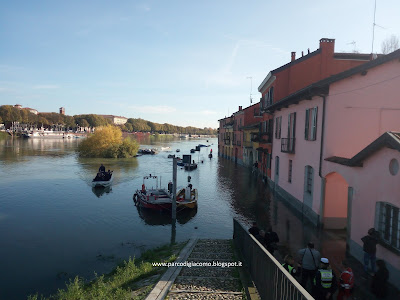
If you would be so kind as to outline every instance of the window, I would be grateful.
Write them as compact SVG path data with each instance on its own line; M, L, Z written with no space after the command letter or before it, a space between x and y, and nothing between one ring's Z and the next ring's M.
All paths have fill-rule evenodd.
M263 107L266 108L271 105L273 104L274 93L274 89L272 86L265 95L264 93L264 100L263 98L264 102L263 100L264 104Z
M315 108L308 109L306 110L305 127L305 140L309 140L314 141L316 140L317 124L317 119L318 107L313 107Z
M265 121L260 124L262 124L262 128L261 132L264 133L268 132L267 131L267 121Z
M310 166L306 166L305 169L305 191L311 194L313 189L313 168Z
M288 177L288 182L291 183L292 181L292 160L289 160L289 164Z
M377 202L378 218L378 230L383 241L389 245L399 250L400 250L400 227L399 208L385 202Z
M275 138L280 139L281 137L281 130L282 116L275 118Z
M295 130L296 116L296 112L292 113L290 113L288 119L288 139L292 139L295 138Z
M267 169L270 169L271 167L271 154L269 153L267 153Z
M278 177L279 175L279 158L280 157L276 156L275 163L275 173Z

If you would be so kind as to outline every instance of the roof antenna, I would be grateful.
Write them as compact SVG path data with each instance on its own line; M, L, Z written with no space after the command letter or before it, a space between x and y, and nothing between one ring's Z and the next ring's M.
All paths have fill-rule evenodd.
M250 96L250 104L252 104L252 77L250 76L248 77L246 77L246 79L250 79L251 83Z
M375 0L374 11L374 16L373 27L372 42L372 49L371 54L373 54L374 48L374 34L376 23L375 24L376 10L376 0Z
M356 43L353 39L353 41L349 43L347 43L347 45L352 44L353 46L353 52L356 52Z

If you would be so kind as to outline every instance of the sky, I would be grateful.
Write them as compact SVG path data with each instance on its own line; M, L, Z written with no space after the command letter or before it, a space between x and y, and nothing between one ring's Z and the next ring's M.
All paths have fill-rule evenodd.
M335 52L349 52L372 53L372 43L375 0L296 1L290 0L273 1L269 0L229 1L225 0L179 1L101 0L85 1L0 0L0 105L17 104L36 109L40 112L58 112L59 107L65 107L66 115L89 114L109 114L183 126L207 127L218 128L218 119L229 116L241 106L246 107L250 105L250 93L255 104L261 98L257 88L270 71L290 61L290 52L295 51L298 58L303 52L318 50L320 38L335 38ZM380 53L382 41L393 35L400 37L400 0L376 0L374 51Z

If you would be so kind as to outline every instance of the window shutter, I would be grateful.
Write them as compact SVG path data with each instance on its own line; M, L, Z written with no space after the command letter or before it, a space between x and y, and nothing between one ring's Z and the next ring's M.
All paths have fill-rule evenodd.
M273 103L274 91L274 87L271 87L270 90L270 102L272 106Z
M316 140L317 134L317 121L318 107L315 107L313 110L313 122L312 135L312 139L315 140Z
M282 117L283 116L279 117L279 138L281 138L281 129L282 121Z
M306 109L305 125L305 140L308 140L309 136L309 124L310 110L308 109Z

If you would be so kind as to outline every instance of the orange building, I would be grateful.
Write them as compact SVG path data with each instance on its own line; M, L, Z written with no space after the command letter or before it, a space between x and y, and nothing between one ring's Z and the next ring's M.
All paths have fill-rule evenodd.
M302 51L302 56L296 60L296 52L291 52L291 62L269 72L257 90L261 93L260 106L262 116L259 134L259 146L257 150L259 151L259 168L262 173L270 178L271 176L270 170L272 155L272 137L273 127L281 124L273 124L273 118L272 114L268 112L268 107L289 95L304 88L313 83L365 63L371 59L371 54L347 53L334 53L335 39L322 38L319 42L319 49L310 53L308 49L306 56ZM296 120L291 120L293 127ZM278 118L275 123L280 121ZM289 132L288 136L292 136Z

